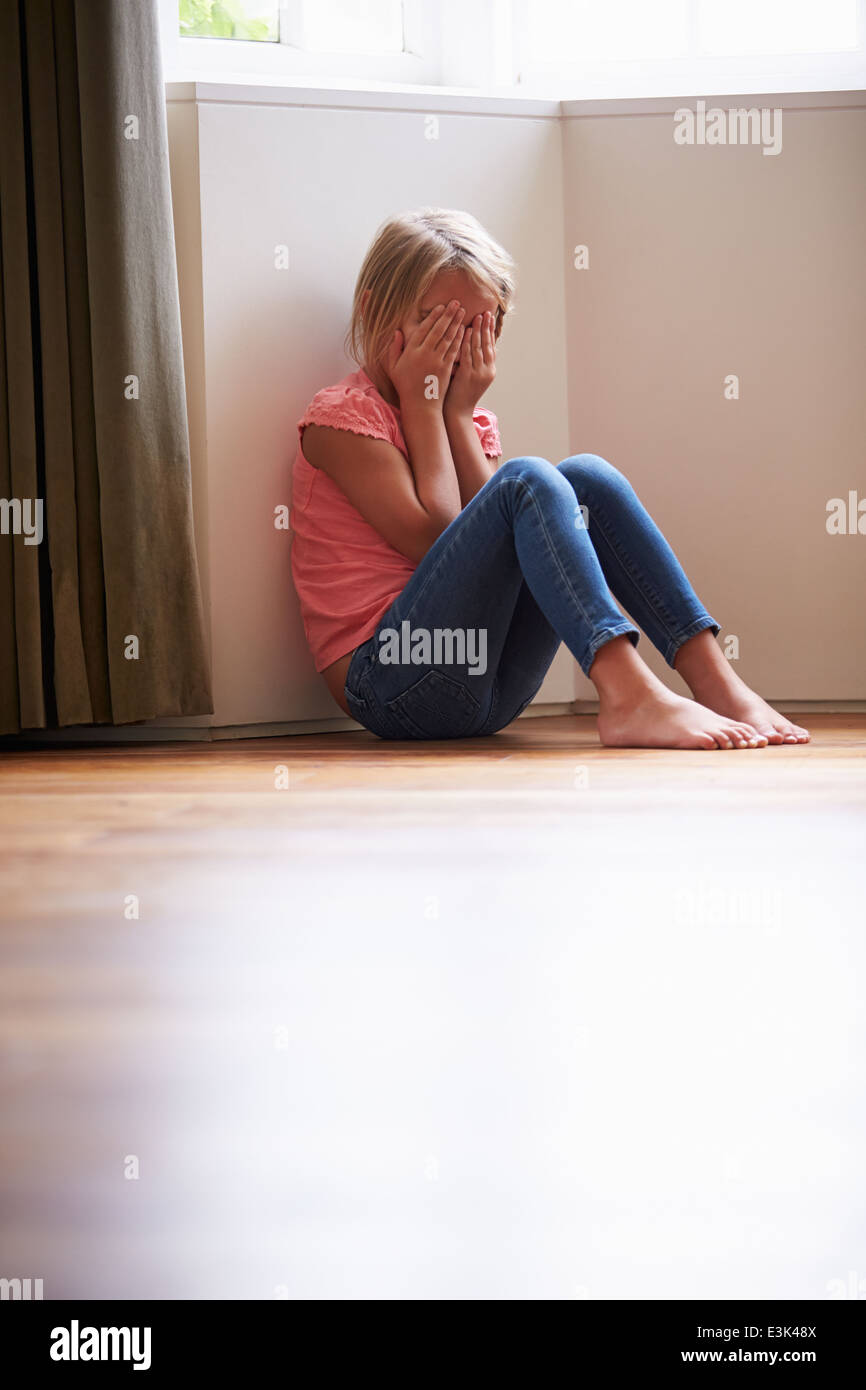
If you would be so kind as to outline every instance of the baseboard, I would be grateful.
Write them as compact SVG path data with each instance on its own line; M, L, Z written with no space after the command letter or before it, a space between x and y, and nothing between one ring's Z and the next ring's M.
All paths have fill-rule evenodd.
M814 714L858 714L866 712L866 700L846 700L824 701L769 699L769 703L781 713L807 715ZM598 700L575 700L569 708L573 714L597 715L598 711Z
M213 740L249 738L278 737L320 733L361 731L363 727L355 721L345 717L324 720L214 727L210 732ZM555 715L566 715L572 712L571 702L530 705L519 718L548 717Z
M346 716L323 719L206 727L181 725L84 726L57 730L34 730L19 734L0 737L0 751L11 751L30 745L95 745L106 744L200 742L206 743L237 739L278 738L325 733L362 732L362 726ZM831 714L838 715L866 713L866 700L822 701L775 700L770 702L785 714ZM576 701L540 703L529 705L519 718L527 719L561 716L568 714L594 716L598 711L598 701Z
M110 726L83 726L74 728L26 731L19 735L8 735L0 738L0 749L10 750L33 744L89 744L211 742L230 739L276 737L327 732L353 732L361 730L362 726L345 716L332 719L249 725L200 727L162 723L157 727L150 725Z
M338 716L333 718L211 727L176 725L163 721L157 726L150 724L123 726L79 726L56 730L32 730L19 734L0 737L0 750L12 751L27 745L89 745L131 743L208 742L254 738L273 738L324 733L362 732L362 726L348 717ZM520 715L522 719L572 714L572 702L533 704Z

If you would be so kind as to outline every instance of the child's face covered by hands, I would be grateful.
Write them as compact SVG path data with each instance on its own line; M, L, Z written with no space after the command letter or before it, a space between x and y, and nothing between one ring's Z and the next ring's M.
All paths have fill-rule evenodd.
M478 328L483 327L483 317L486 311L494 328L493 338L498 337L497 320L499 305L495 295L478 287L466 273L461 271L442 271L434 278L427 290L400 326L405 341L408 333L427 317L438 304L446 305L455 299L463 310L463 315L460 348L452 370L452 379L460 368L463 347L471 337L474 323L479 320Z
M410 364L399 361L404 347L413 348L426 323L432 323L440 306L446 306L444 317L448 324L449 346L444 374L441 378L442 407L450 413L464 412L470 414L495 377L495 345L497 334L498 301L493 293L477 286L464 271L443 271L434 278L427 290L401 323L396 340L400 350L392 354L398 360L388 363L393 380L406 373Z

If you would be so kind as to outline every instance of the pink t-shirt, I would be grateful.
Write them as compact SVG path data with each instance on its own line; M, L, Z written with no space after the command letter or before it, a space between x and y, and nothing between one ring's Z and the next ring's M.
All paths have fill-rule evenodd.
M327 426L389 441L409 460L398 408L389 405L362 369L317 392L298 423L299 445L293 468L290 523L293 534L291 564L307 641L319 672L372 636L383 613L402 591L417 565L386 542L352 505L330 476L311 466L302 453L303 428L308 424ZM486 456L497 457L502 453L496 415L476 406L473 419Z

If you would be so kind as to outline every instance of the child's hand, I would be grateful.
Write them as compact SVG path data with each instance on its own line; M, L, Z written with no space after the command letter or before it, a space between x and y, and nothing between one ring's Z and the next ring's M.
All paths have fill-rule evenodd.
M452 378L445 400L445 413L467 413L471 416L476 405L495 378L495 359L494 316L489 310L482 314L476 315L472 323L466 326L458 359L458 367Z
M465 312L456 299L445 306L438 306L404 337L402 330L396 329L385 359L385 367L399 395L401 408L418 403L436 402L441 410L451 377L451 371L460 348L462 320Z

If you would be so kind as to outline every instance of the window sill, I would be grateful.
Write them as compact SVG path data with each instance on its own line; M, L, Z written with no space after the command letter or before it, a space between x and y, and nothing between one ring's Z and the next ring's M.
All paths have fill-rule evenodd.
M788 109L866 107L866 94L863 90L715 95L693 95L572 100L545 99L509 92L506 96L466 89L371 82L277 80L254 74L233 73L215 78L165 82L166 101L179 102L385 110L528 117L565 118L605 115L669 114L702 98L709 107L736 107L751 106Z
M326 82L319 78L307 82L291 79L280 80L255 74L232 73L216 78L166 81L166 100L203 103L248 104L391 110L427 112L559 117L561 104L557 100L509 94L481 93L477 90L355 80Z

